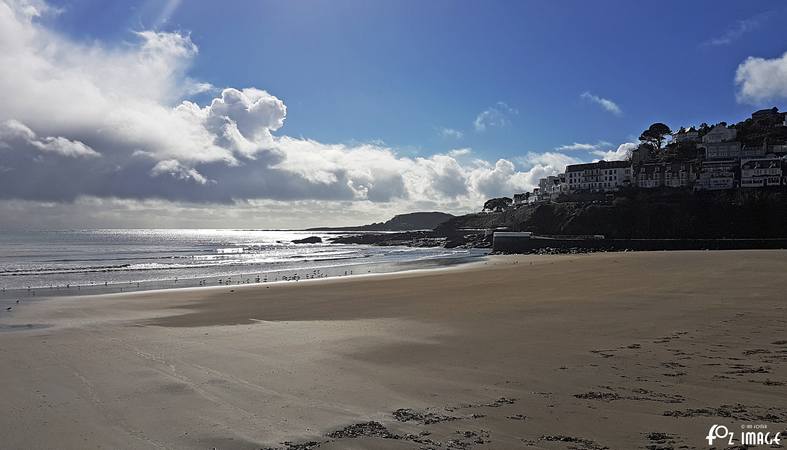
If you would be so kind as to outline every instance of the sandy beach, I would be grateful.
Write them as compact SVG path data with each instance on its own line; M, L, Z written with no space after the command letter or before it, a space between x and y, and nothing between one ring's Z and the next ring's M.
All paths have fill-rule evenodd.
M494 256L480 263L438 270L278 284L144 292L131 294L24 301L0 316L0 449L257 449L262 448L319 449L638 449L709 448L705 438L711 425L720 424L738 430L747 424L767 424L769 432L787 431L787 251L753 251L609 253L543 256Z

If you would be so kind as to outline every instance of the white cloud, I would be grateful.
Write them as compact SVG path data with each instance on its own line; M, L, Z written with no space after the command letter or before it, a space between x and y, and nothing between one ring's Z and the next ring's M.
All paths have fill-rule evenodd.
M586 91L580 95L581 98L587 100L591 102L599 105L605 110L613 114L618 116L622 115L622 110L616 103L611 100L598 96Z
M193 180L199 184L206 184L209 180L206 178L195 169L186 167L176 160L165 160L163 161L159 161L151 170L151 175L158 176L164 174L168 174L176 178L183 180L187 180L189 179Z
M539 179L556 175L565 171L566 166L572 164L578 164L583 162L581 159L558 152L545 152L543 153L529 152L522 157L516 159L516 162L528 169L522 173L519 177L525 188L519 191L529 191L538 186Z
M604 147L609 147L611 144L605 141L600 141L596 144L584 143L576 143L560 146L555 148L555 150L560 151L592 151L597 150Z
M382 143L332 144L280 134L288 111L283 101L261 88L224 88L205 106L188 99L193 93L214 90L209 84L191 78L187 72L200 50L187 34L146 31L135 33L136 41L115 47L96 42L77 42L47 29L37 17L50 11L45 3L0 0L0 66L15 70L0 70L0 89L8 94L0 104L0 168L0 201L9 204L71 204L82 199L105 199L122 213L138 214L117 206L154 200L193 205L232 205L289 203L294 206L320 204L365 205L366 210L384 213L420 208L466 211L476 209L490 196L506 195L531 186L535 172L523 172L507 159L490 162L471 157L470 149L458 149L426 157L407 157ZM501 102L481 114L476 122L482 128L505 125L516 110ZM319 208L310 207L311 214L320 214ZM155 225L157 216L148 218ZM335 216L326 216L324 224Z
M553 168L559 171L563 171L567 165L582 163L581 159L558 152L547 152L541 153L529 152L523 157L517 159L517 162L527 167L540 165Z
M520 113L517 109L512 108L504 102L501 101L479 113L473 123L475 130L479 132L485 131L488 127L504 127L510 124L510 116Z
M734 25L726 30L722 35L709 39L701 44L701 46L719 46L728 45L739 39L744 35L759 28L773 13L773 11L767 11L746 19L737 21Z
M67 157L95 157L100 156L100 154L80 141L70 140L63 137L39 137L30 128L18 121L14 120L8 120L0 124L0 147L7 148L14 148L18 149L27 147L31 147L40 151L52 153Z
M737 96L738 102L753 104L761 104L768 101L787 98L787 52L780 57L769 59L758 57L749 57L739 65L736 72L735 81L738 88Z
M468 148L462 148L458 149L456 149L450 150L447 155L455 158L459 157L468 156L472 153L472 149Z
M591 152L594 155L599 157L599 159L607 161L620 161L628 159L631 155L631 152L637 148L639 144L635 142L628 142L620 145L614 150L604 150L598 149Z
M441 128L439 131L440 136L444 138L447 138L460 139L465 135L462 131L451 128Z

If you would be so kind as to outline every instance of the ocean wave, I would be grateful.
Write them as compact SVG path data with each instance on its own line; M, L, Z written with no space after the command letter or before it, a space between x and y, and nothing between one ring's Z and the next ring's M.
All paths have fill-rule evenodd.
M337 261L364 258L370 255L348 255L344 256L336 255L324 256L304 255L294 255L284 258L269 257L252 259L225 259L211 260L201 263L163 263L159 262L139 263L131 263L112 265L77 267L44 267L9 269L0 270L0 277L9 276L24 276L95 273L131 271L175 270L186 269L198 269L216 267L247 266L273 265L297 262Z

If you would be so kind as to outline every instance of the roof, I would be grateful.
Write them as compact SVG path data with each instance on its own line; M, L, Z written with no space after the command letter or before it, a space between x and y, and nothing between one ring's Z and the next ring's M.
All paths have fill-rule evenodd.
M589 163L569 165L566 168L566 172L573 172L582 171L590 169L603 169L622 168L626 168L631 167L631 163L628 161L602 161L604 160L593 163Z
M772 107L774 108L770 108L759 110L753 113L752 114L753 118L754 116L775 115L779 113L779 111L777 107L776 107Z

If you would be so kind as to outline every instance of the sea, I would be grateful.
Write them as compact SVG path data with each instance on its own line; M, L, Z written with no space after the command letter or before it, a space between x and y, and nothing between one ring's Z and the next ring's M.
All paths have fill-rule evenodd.
M349 276L438 267L468 262L486 254L485 250L469 249L422 248L398 246L380 246L329 243L330 238L349 233L274 230L211 229L95 229L83 230L0 232L0 304L12 303L21 298L110 293L155 289L281 282L296 282L311 279ZM323 243L296 244L291 241L311 236L321 237Z

